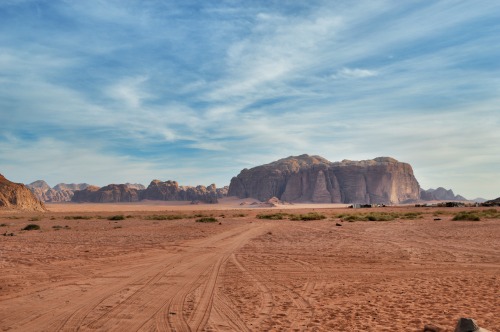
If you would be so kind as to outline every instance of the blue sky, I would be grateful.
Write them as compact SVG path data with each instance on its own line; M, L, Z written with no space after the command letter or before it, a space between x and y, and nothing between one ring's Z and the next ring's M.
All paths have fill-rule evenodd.
M176 180L183 184L226 185L239 171L291 155L318 154L332 161L369 159L386 155L411 164L422 188L448 187L467 197L500 197L500 1L252 1L4 0L0 2L0 172L13 181L27 183L43 178L52 186L60 182L84 182L100 185L138 181L147 185L153 179Z

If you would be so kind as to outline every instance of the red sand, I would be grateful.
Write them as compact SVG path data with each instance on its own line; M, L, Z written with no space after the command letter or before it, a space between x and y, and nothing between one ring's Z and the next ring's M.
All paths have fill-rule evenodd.
M0 259L0 330L5 331L72 331L76 330L123 331L422 331L425 324L435 324L451 332L458 317L474 317L481 327L500 332L500 219L485 219L478 222L452 221L452 214L464 209L450 208L383 208L376 211L405 213L412 211L425 213L421 219L378 222L339 222L338 213L364 213L368 210L337 209L298 205L265 210L253 208L241 209L237 201L228 201L220 205L112 204L61 204L47 205L51 212L43 214L0 211ZM255 215L265 212L305 213L314 209L329 218L320 221L260 220ZM177 220L146 220L146 216L155 214L212 215L221 223L195 223L195 217ZM19 231L30 222L40 225L41 231ZM113 221L105 218L119 213L130 216L124 220ZM67 219L85 215L92 219ZM443 212L436 221L434 213L438 210Z

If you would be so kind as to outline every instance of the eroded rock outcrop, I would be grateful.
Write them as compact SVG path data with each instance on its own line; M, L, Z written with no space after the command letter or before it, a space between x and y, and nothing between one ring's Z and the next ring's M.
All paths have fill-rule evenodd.
M14 183L8 180L2 175L0 173L0 208L17 209L33 211L46 211L44 204L23 184L18 183Z
M215 184L212 184L207 187L203 186L181 186L175 181L171 181L171 180L163 182L159 180L153 180L150 184L141 194L141 199L152 200L177 201L198 201L208 203L217 203L219 198L224 197L224 188L220 189L216 188Z
M371 160L356 161L344 160L340 162L331 162L319 156L300 155L286 158L264 165L244 170L236 177L231 180L228 195L243 198L254 198L264 201L274 196L283 201L294 202L335 203L392 204L418 200L420 196L420 188L410 165L388 157L382 157Z
M127 202L136 202L140 200L140 191L125 184L111 184L104 187L100 188L96 186L88 186L86 189L82 190L75 191L71 201L75 202L85 202L104 203Z

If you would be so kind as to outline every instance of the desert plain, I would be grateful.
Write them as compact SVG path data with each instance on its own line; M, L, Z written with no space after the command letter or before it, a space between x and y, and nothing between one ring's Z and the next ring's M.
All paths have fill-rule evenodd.
M349 209L344 206L296 204L269 208L233 200L225 200L215 205L197 205L168 203L106 204L48 204L46 213L0 211L0 331L422 331L427 323L452 332L458 317L472 317L484 328L500 332L500 218L483 218L479 221L456 221L451 219L460 211L485 211L482 207L443 208L402 206L365 209ZM389 214L395 219L387 221L352 221L349 215L361 216L368 213ZM321 220L290 220L309 213L326 216ZM274 220L257 218L263 215L274 216L282 212L283 219ZM20 230L29 224L39 224L40 230ZM196 222L201 218L215 218L216 222Z

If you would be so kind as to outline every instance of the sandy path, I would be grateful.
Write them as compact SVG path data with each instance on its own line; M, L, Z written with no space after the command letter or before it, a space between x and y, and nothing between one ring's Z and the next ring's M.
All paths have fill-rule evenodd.
M214 302L214 291L221 268L234 252L248 240L273 227L270 223L249 224L200 240L188 241L179 247L179 252L160 251L138 261L136 257L122 258L120 265L93 271L94 277L75 279L70 283L58 284L40 291L7 299L2 301L2 308L8 308L9 314L0 317L0 326L4 330L27 331L80 331L93 330L108 331L112 330L133 331L143 330L168 331L199 331L207 324ZM228 319L234 326L244 328L244 323L238 321L233 309L224 302L219 300L217 310L221 319ZM186 296L198 288L203 289L190 316L183 315ZM41 309L26 312L26 303L40 303L44 303Z
M326 215L327 219L318 221L262 220L256 217L263 209L201 211L202 215L217 217L217 223L197 223L194 211L134 211L121 221L108 220L120 208L109 205L107 212L81 211L51 212L42 216L30 214L6 214L0 217L3 233L14 232L15 236L0 236L0 331L374 331L422 331L424 324L435 324L450 332L459 317L474 317L480 325L493 331L500 331L500 220L484 218L479 222L451 221L456 210L401 208L379 210L401 213L412 212L423 213L416 220L398 219L386 222L340 222L339 213L360 213L352 210L314 209ZM19 231L35 217L39 217L40 231ZM148 218L158 214L183 214L181 220L160 220ZM312 210L304 208L292 213L304 213ZM90 219L73 219L78 216Z

